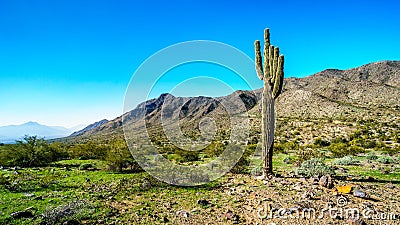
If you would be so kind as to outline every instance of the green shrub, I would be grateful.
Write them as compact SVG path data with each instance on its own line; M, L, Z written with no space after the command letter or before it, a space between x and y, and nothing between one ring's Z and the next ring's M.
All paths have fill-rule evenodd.
M206 147L204 151L207 156L207 157L211 158L214 157L218 157L224 150L226 146L224 143L217 141L213 141L210 145Z
M79 166L79 170L88 170L90 168L94 168L92 164L90 163L84 163Z
M251 144L245 147L236 144L226 143L227 144L222 144L224 145L224 149L221 153L223 154L218 154L219 157L223 157L223 162L224 166L232 165L234 164L230 171L232 173L238 174L242 174L249 173L248 168L250 164L250 156L254 155L255 148L258 146L254 144ZM240 159L236 162L233 162L233 160L237 160L240 155Z
M15 166L28 167L43 166L47 165L52 162L56 161L62 158L65 154L59 149L54 145L50 145L43 139L36 136L26 136L21 140L16 141L16 144L3 146L0 152L0 165L7 166Z
M44 211L40 216L42 220L40 224L81 224L79 221L89 218L91 218L96 211L95 207L91 204L87 202L79 200L81 201L72 201L54 208L49 208Z
M297 152L299 150L300 146L297 141L289 141L291 142L287 142L283 144L284 148L285 153L286 152L291 151L295 151Z
M306 146L302 147L300 147L297 152L296 150L296 155L297 161L296 159L296 164L299 165L305 161L309 160L313 158L324 158L325 156L323 152L318 149L311 148Z
M297 175L301 175L306 177L310 177L326 175L334 175L334 171L332 167L329 166L324 163L323 159L319 158L313 158L311 159L303 162L299 168L297 168L296 173Z
M356 155L360 153L364 153L365 151L366 150L358 146L352 145L347 144L349 143L331 143L331 146L330 144L329 149L332 153L333 157L337 158L339 157L343 157L349 155Z
M353 134L352 134L349 136L350 140L359 139L363 138L362 137L363 132L360 130L355 131Z
M249 159L252 154L251 150L247 149L247 148L243 150L243 148L242 146L230 144L230 145L226 146L228 147L228 151L232 153L232 159L235 158L235 154L238 154L243 153L240 159L230 171L231 173L240 174L244 174L248 173L248 168L250 164L250 159Z
M340 136L336 138L331 141L331 143L336 144L343 143L347 143L348 141L348 140L341 136Z
M106 160L108 167L108 169L112 171L121 172L125 169L131 168L129 169L133 172L138 172L143 170L141 168L135 160L130 152L125 140L121 139L112 142L109 147L107 153L105 160Z
M292 164L293 160L293 159L289 157L285 157L282 161L283 163L288 164Z
M384 152L388 150L389 149L384 142L377 142L376 146L373 148L375 151L382 151Z
M175 152L179 157L179 162L183 163L184 162L189 162L198 161L199 159L199 151L190 151L182 149L176 149Z
M393 141L400 144L400 135L397 135L397 133L393 139Z
M273 152L276 153L286 153L286 148L285 144L275 143L273 147Z
M370 160L374 160L378 159L378 155L377 157L376 154L374 152L370 152L366 155L366 159Z
M258 144L248 144L246 147L246 151L249 151L250 154L254 154L255 153L258 146Z
M342 157L348 155L349 155L348 146L347 144L343 143L331 143L330 147L329 145L329 149L332 153L332 156L335 157Z
M345 156L341 158L335 160L334 163L336 165L353 165L358 163L358 160L357 160L350 156Z
M330 145L330 142L322 139L323 138L318 137L320 138L316 138L314 141L314 145L321 147L326 147Z
M0 185L5 185L9 184L9 181L7 176L5 175L0 175Z
M391 156L392 156L399 153L400 151L400 146L396 146L392 148L388 147L382 149L383 152L390 155Z
M263 172L262 167L263 166L256 166L258 167L254 167L251 171L251 175L256 176L261 176Z
M395 161L392 157L388 156L382 156L378 158L377 161L383 164L390 164L395 163Z
M363 143L362 147L367 148L367 149L371 148L371 149L377 146L377 144L375 140L367 140Z
M69 154L71 158L84 160L91 159L95 159L104 160L107 154L108 148L108 146L104 145L96 144L92 142L87 142L89 143L81 144L76 144L69 147Z

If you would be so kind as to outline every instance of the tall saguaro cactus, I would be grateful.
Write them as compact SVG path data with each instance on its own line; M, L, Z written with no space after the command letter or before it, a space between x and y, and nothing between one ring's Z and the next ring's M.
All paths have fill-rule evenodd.
M255 64L258 77L264 82L264 86L262 96L262 108L261 112L262 116L262 147L263 169L263 175L265 179L273 174L272 163L275 122L275 113L274 108L275 100L280 94L282 90L284 73L284 56L279 54L279 48L270 44L270 36L269 29L264 29L264 43L263 56L262 58L260 47L260 41L256 40L254 44L255 48Z

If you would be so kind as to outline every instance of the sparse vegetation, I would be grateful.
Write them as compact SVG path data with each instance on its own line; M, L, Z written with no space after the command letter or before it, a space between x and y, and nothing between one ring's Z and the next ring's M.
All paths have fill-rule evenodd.
M339 158L334 161L334 164L337 165L356 165L359 161L355 159L351 156L344 156L343 158Z
M334 101L309 80L303 79L302 89L290 89L298 83L288 83L286 94L294 100L300 96L308 97L300 102L308 106L294 105L297 111L287 107L283 99L278 108L273 163L277 177L266 182L255 180L253 176L262 174L260 154L253 156L261 139L261 118L258 106L250 108L251 129L248 144L231 142L228 122L220 117L216 119L218 129L215 140L203 151L189 152L176 148L163 133L163 129L153 121L149 122L149 134L162 155L168 159L183 165L199 165L217 158L227 146L245 153L230 173L218 180L199 187L178 187L165 184L148 175L134 161L123 139L119 121L97 133L64 140L64 142L48 143L38 138L29 137L15 144L0 144L0 224L60 224L64 223L99 224L187 224L189 220L195 223L237 223L225 218L229 208L237 217L240 223L254 222L262 224L267 220L257 221L253 214L246 212L247 208L257 208L261 199L256 196L266 196L267 201L288 208L299 201L318 207L337 202L334 195L318 186L314 177L331 174L336 186L351 184L369 193L374 200L351 199L352 195L346 195L350 204L365 208L367 201L382 213L388 205L398 205L400 176L399 121L398 106L392 107L380 98L373 97L349 102L339 93ZM198 138L197 120L184 120L181 125L187 137ZM30 218L15 218L11 214L17 212L29 212ZM83 202L88 207L80 209L79 202ZM138 145L142 150L146 148L138 139ZM346 222L342 220L334 220L331 224ZM315 104L321 105L321 110L315 110ZM315 197L308 196L309 188ZM359 89L371 93L370 89ZM313 178L306 180L301 176ZM371 224L377 221L367 221Z
M296 174L301 175L306 177L310 177L327 175L331 175L335 174L333 168L325 164L324 160L320 158L313 158L311 159L303 162L300 167L296 169Z
M69 146L68 150L69 152L69 156L74 159L79 159L83 160L90 159L105 159L106 155L107 155L108 147L105 145L100 144L96 144L93 142L87 142L89 143L76 144Z
M86 160L72 159L51 163L49 167L18 169L8 168L0 171L0 191L2 195L1 204L0 223L9 224L24 224L33 222L44 224L58 224L66 222L71 223L101 223L108 224L113 223L117 220L123 223L142 223L139 221L156 224L168 219L172 223L183 223L183 218L175 213L183 209L196 209L195 214L188 210L190 219L205 219L205 215L224 214L227 206L237 210L241 208L243 201L248 202L251 198L246 195L241 197L240 202L232 203L230 191L226 186L235 187L236 193L248 193L239 190L247 190L251 187L251 192L262 193L266 190L273 192L290 193L286 190L287 186L279 183L271 187L250 177L248 163L256 148L257 144L249 144L246 148L236 145L232 145L238 152L244 150L243 156L235 168L226 176L219 180L200 187L180 187L170 186L156 180L144 172L130 173L129 167L122 166L122 173L110 173L109 168L112 161L119 163L120 159L124 159L123 154L112 154L126 148L123 141L117 140L100 146L116 151L108 151L105 160L94 159ZM400 167L395 166L394 170L386 166L383 170L371 171L369 167L362 167L353 164L348 166L349 172L360 177L371 176L377 179L400 181L398 174ZM296 172L300 176L310 177L334 174L332 167L326 164L324 159L316 159L312 158L303 162ZM278 153L274 157L274 166L279 173L296 169L295 164L285 163L285 159L296 159L298 153L293 149L288 148L288 152ZM12 212L30 210L35 217L16 219L10 216ZM204 198L216 206L207 205L199 207L197 201ZM308 145L306 149L311 150L316 153L324 150L315 145ZM260 175L262 167L254 167L251 175ZM201 163L208 158L207 153L193 163ZM68 150L68 145L57 144L61 149ZM292 143L282 143L283 146L298 146ZM112 156L117 156L116 159L108 160ZM368 154L360 157L366 159ZM216 210L210 214L209 209ZM331 162L335 159L326 159ZM245 216L240 213L241 219ZM390 156L379 156L381 158Z
M313 158L324 158L324 153L318 149L313 148L313 146L307 146L303 147L300 147L296 152L296 159L297 157L296 164L299 165L300 165L305 161L309 160Z
M390 164L395 163L395 161L392 157L388 156L382 156L378 158L377 161L383 164Z
M378 157L374 152L370 152L366 155L366 159L370 160L374 160L378 159Z
M76 224L85 219L91 218L91 214L93 214L95 209L91 204L86 202L82 200L72 201L50 209L46 209L41 215L40 213L41 220L40 224L58 224L67 223L69 224L74 223Z

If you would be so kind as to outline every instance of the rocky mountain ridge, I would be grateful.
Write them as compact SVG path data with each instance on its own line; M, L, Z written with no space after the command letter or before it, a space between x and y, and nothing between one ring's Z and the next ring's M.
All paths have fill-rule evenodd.
M317 119L372 120L393 123L399 123L400 113L400 61L382 61L347 70L328 69L304 78L285 78L283 92L276 101L276 109L278 120L284 118ZM179 117L179 121L183 124L193 124L194 129L202 118L209 117L219 118L229 116L225 107L231 107L238 111L234 113L242 113L246 110L253 119L253 127L259 127L261 89L252 91L236 91L230 95L221 97L213 98L201 96L197 97L176 97L169 94L163 94L159 97L139 104L136 108L115 119L95 127L83 131L69 139L76 139L105 138L115 136L122 136L122 124L129 124L140 131L143 127L135 123L145 116L147 125L160 123L162 116L166 117L175 115Z

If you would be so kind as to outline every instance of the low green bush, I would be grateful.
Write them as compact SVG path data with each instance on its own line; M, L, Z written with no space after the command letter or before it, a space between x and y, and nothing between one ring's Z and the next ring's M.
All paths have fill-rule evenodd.
M199 159L199 152L197 151L189 151L181 149L177 149L176 151L175 149L175 155L176 153L179 157L179 162L183 163L184 162L189 162L198 161Z
M68 152L69 150L69 156L74 159L86 160L89 159L97 159L104 160L106 156L109 149L108 146L104 145L97 144L93 142L87 142L89 143L79 144L75 144L69 147Z
M285 157L282 161L283 163L288 164L292 164L293 160L293 159L289 157Z
M395 163L395 161L392 157L388 156L382 156L378 158L377 161L383 164L390 164Z
M213 141L210 145L206 147L204 151L207 156L207 157L211 158L213 157L217 157L225 150L226 146L224 143L217 141Z
M336 158L351 155L356 155L361 153L365 153L365 149L361 147L354 145L350 145L347 143L343 143L337 142L339 143L333 143L333 141L329 147L329 149L332 153L332 156Z
M326 147L330 145L330 142L322 139L323 138L318 137L320 138L316 138L314 141L314 145L321 147Z
M354 165L358 163L358 160L357 160L350 156L345 156L341 158L335 160L334 163L336 165Z
M396 146L391 148L389 147L383 148L382 151L383 152L391 156L395 155L399 153L400 153L400 146Z
M324 160L320 158L313 158L311 159L303 162L299 168L297 168L296 173L297 175L301 175L306 177L310 177L328 175L334 175L334 171L332 167L325 164Z
M261 176L263 172L262 167L263 166L256 166L258 167L254 167L251 171L251 175L256 176Z
M105 159L106 163L107 161L108 170L116 172L121 172L126 169L130 169L131 172L138 172L142 171L141 167L138 164L133 157L124 139L118 139L110 143Z
M245 174L249 173L248 168L250 164L250 157L252 154L252 150L251 150L247 148L243 148L243 147L239 145L234 145L232 144L227 146L228 147L228 151L231 152L232 156L231 159L236 158L235 154L241 154L242 152L242 155L238 162L235 165L230 171L231 173L240 174Z
M41 220L42 220L40 224L81 224L80 221L91 217L96 210L94 206L89 203L85 201L70 201L63 205L53 208L46 209L40 216Z
M81 164L79 167L79 170L88 170L90 168L94 168L92 164L90 163L83 163L85 164Z
M370 160L374 160L378 159L378 157L374 152L370 152L366 155L366 159Z
M305 146L304 147L300 147L296 153L296 164L299 165L300 165L305 161L309 160L313 158L324 158L325 156L323 152L318 149L313 148Z

